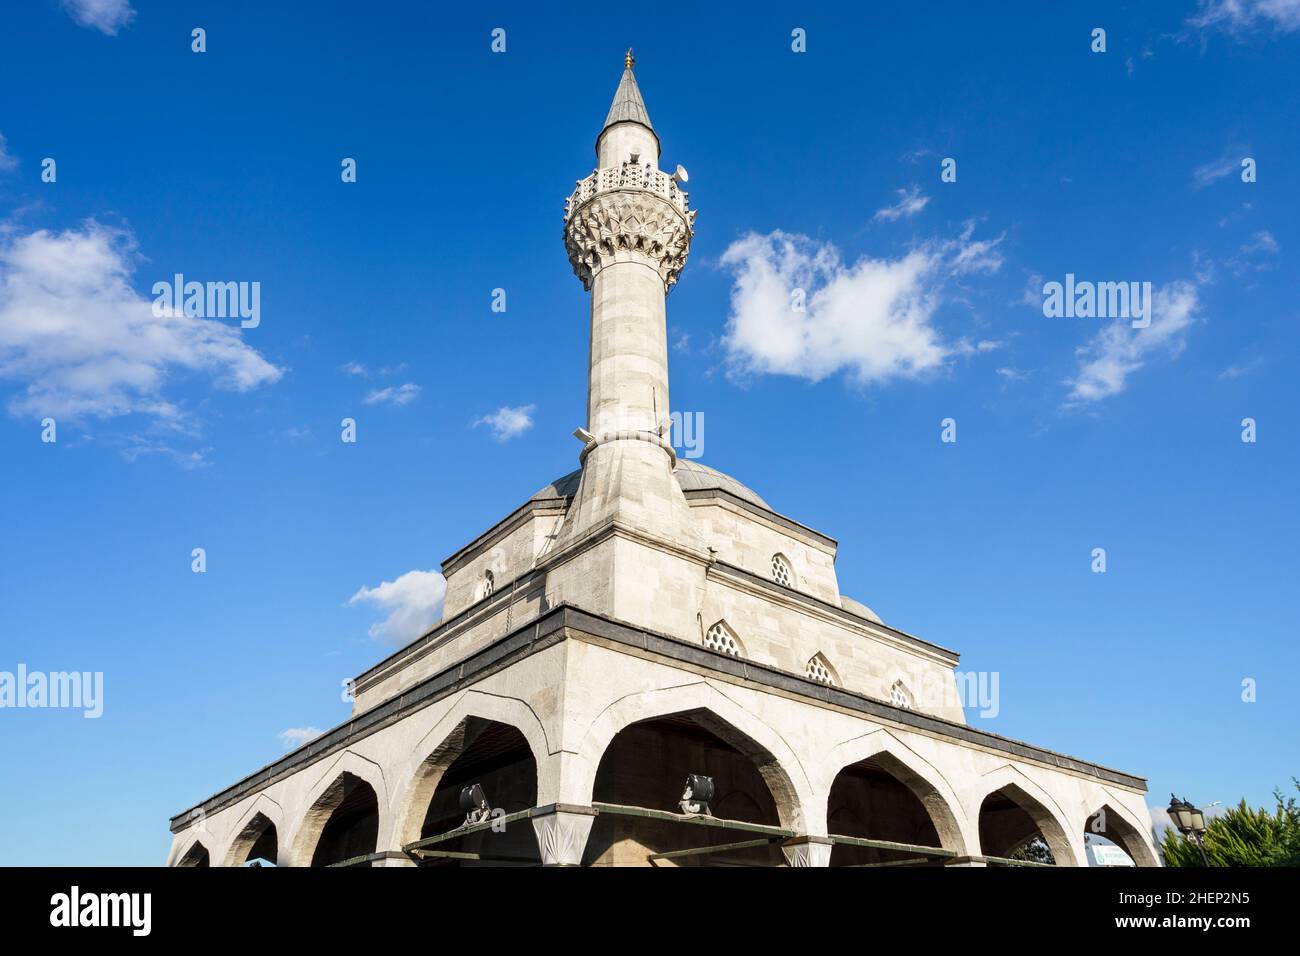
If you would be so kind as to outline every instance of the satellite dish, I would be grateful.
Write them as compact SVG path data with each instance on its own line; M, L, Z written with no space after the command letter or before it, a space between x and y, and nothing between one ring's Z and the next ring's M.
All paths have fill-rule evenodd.
M689 179L687 170L680 164L678 164L672 178L680 183L686 183Z

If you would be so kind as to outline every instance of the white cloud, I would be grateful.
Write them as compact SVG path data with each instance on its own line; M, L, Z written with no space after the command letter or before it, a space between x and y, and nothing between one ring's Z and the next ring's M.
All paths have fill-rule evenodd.
M877 210L873 218L875 220L895 221L901 218L909 217L918 213L929 203L929 197L921 195L919 186L914 185L909 189L900 189L895 191L899 197L899 201L893 205Z
M943 365L948 358L971 347L947 344L932 319L943 300L944 283L954 275L997 271L1002 259L995 249L1000 239L970 243L974 225L969 223L958 240L927 243L896 259L861 258L848 267L833 244L816 242L806 236L775 231L767 235L747 234L726 249L720 262L734 273L727 329L723 341L732 374L786 374L818 381L844 369L860 384L880 383L899 378L914 378ZM793 308L801 290L804 311Z
M121 453L126 460L133 463L144 456L157 455L169 459L184 470L192 470L209 466L211 463L207 456L211 452L211 448L179 450L167 443L148 436L130 435L113 441L120 446Z
M1218 225L1222 228L1230 224L1245 218L1252 212L1254 204L1248 201L1243 201L1239 207L1219 219Z
M1251 155L1251 151L1248 147L1229 149L1219 158L1203 164L1192 171L1193 186L1198 189L1203 188L1217 181L1240 171L1242 160Z
M1003 257L997 248L1005 237L1005 232L994 239L972 241L975 225L974 221L967 221L964 225L958 241L944 245L944 251L952 253L949 267L954 274L993 273L998 272L1003 263Z
M1252 272L1259 272L1271 268L1275 263L1276 257L1280 254L1281 248L1274 236L1268 230L1262 230L1255 233L1249 242L1241 245L1236 253L1225 262L1235 275L1239 276Z
M404 645L423 635L440 619L446 588L445 578L439 572L412 570L390 582L386 581L375 587L362 587L347 602L350 607L366 602L388 613L388 618L369 627L369 637L394 645Z
M128 282L138 255L129 233L89 221L81 228L55 233L44 230L6 238L0 231L0 377L26 386L8 405L12 414L72 419L107 418L136 413L153 417L157 423L176 426L186 417L180 407L163 393L169 379L182 372L208 376L217 387L242 392L277 380L283 373L242 340L239 325L181 315L154 315L153 301L137 293Z
M1200 304L1197 286L1190 281L1177 281L1153 291L1150 324L1147 328L1134 328L1128 321L1111 321L1084 346L1077 350L1079 366L1075 377L1066 383L1072 387L1066 405L1077 405L1100 400L1118 394L1124 390L1131 375L1141 369L1152 356L1160 354L1177 355L1185 347L1186 333L1199 313Z
M278 737L287 749L295 749L319 737L325 732L315 727L306 727L304 728L289 728L279 733Z
M1131 75L1135 72L1137 61L1134 57L1130 56L1125 59L1126 72ZM1148 46L1139 53L1139 58L1143 60L1153 58L1155 54Z
M119 30L134 18L135 12L128 0L63 0L63 7L78 24L84 27L97 29L107 35L116 35Z
M1300 0L1201 0L1197 12L1187 21L1190 26L1202 30L1217 29L1236 36L1257 29L1270 29L1276 32L1287 33L1300 30Z
M1006 347L1007 343L1003 341L991 340L980 340L973 342L967 338L962 338L950 344L948 350L950 355L963 356L975 356L999 350Z
M407 366L405 362L399 363L395 365L372 368L355 361L349 361L340 366L339 370L346 374L358 377L387 377L403 372Z
M1218 379L1222 381L1228 381L1243 377L1264 366L1266 360L1261 357L1251 359L1234 363L1220 372Z
M8 152L7 142L3 134L0 134L0 172L7 172L16 169L18 165L18 159Z
M1043 305L1043 294L1042 290L1045 280L1044 276L1036 272L1030 274L1025 287L1018 302L1031 307L1037 311L1041 310Z
M533 426L532 414L536 406L530 404L525 406L503 406L495 412L474 421L473 426L486 425L490 427L496 440L504 442L522 434Z
M1201 285L1208 285L1214 282L1216 267L1215 261L1198 249L1192 249L1193 275L1197 283Z
M406 383L399 386L392 386L381 389L373 390L363 399L364 404L370 405L383 403L398 406L404 406L414 400L421 393L421 387L413 383Z

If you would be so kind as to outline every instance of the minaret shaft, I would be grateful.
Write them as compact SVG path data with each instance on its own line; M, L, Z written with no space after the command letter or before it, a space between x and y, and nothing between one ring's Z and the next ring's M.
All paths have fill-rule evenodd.
M603 267L593 280L591 294L591 334L587 429L596 436L623 431L657 432L670 413L668 379L664 282L655 267L631 257Z

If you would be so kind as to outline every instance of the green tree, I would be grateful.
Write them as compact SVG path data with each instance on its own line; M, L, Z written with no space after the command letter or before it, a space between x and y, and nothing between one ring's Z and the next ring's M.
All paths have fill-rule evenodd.
M1275 793L1276 807L1273 811L1249 808L1244 799L1235 807L1208 822L1203 838L1206 855L1211 866L1238 867L1265 867L1300 866L1300 807L1294 798L1285 798L1279 789ZM1171 827L1165 833L1161 846L1166 865L1173 867L1200 867L1202 862L1195 843ZM1296 788L1300 791L1300 780L1293 779Z
M1047 864L1054 864L1055 860L1046 842L1039 836L1035 836L1027 842L1009 854L1009 858L1029 862Z

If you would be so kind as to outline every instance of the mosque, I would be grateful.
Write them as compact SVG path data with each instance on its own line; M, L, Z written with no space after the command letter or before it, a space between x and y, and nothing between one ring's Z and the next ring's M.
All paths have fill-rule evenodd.
M563 239L573 271L590 295L590 363L578 470L549 481L441 563L447 590L442 620L430 631L356 677L353 716L316 739L174 817L169 865L408 866L542 865L547 866L1086 866L1085 833L1105 836L1138 865L1157 866L1143 778L968 726L954 676L959 653L903 631L838 589L835 539L778 510L744 482L676 454L671 442L665 301L686 266L697 215L684 188L687 173L660 170L661 143L640 93L630 50L612 104L596 140L597 167L577 182L565 202Z

